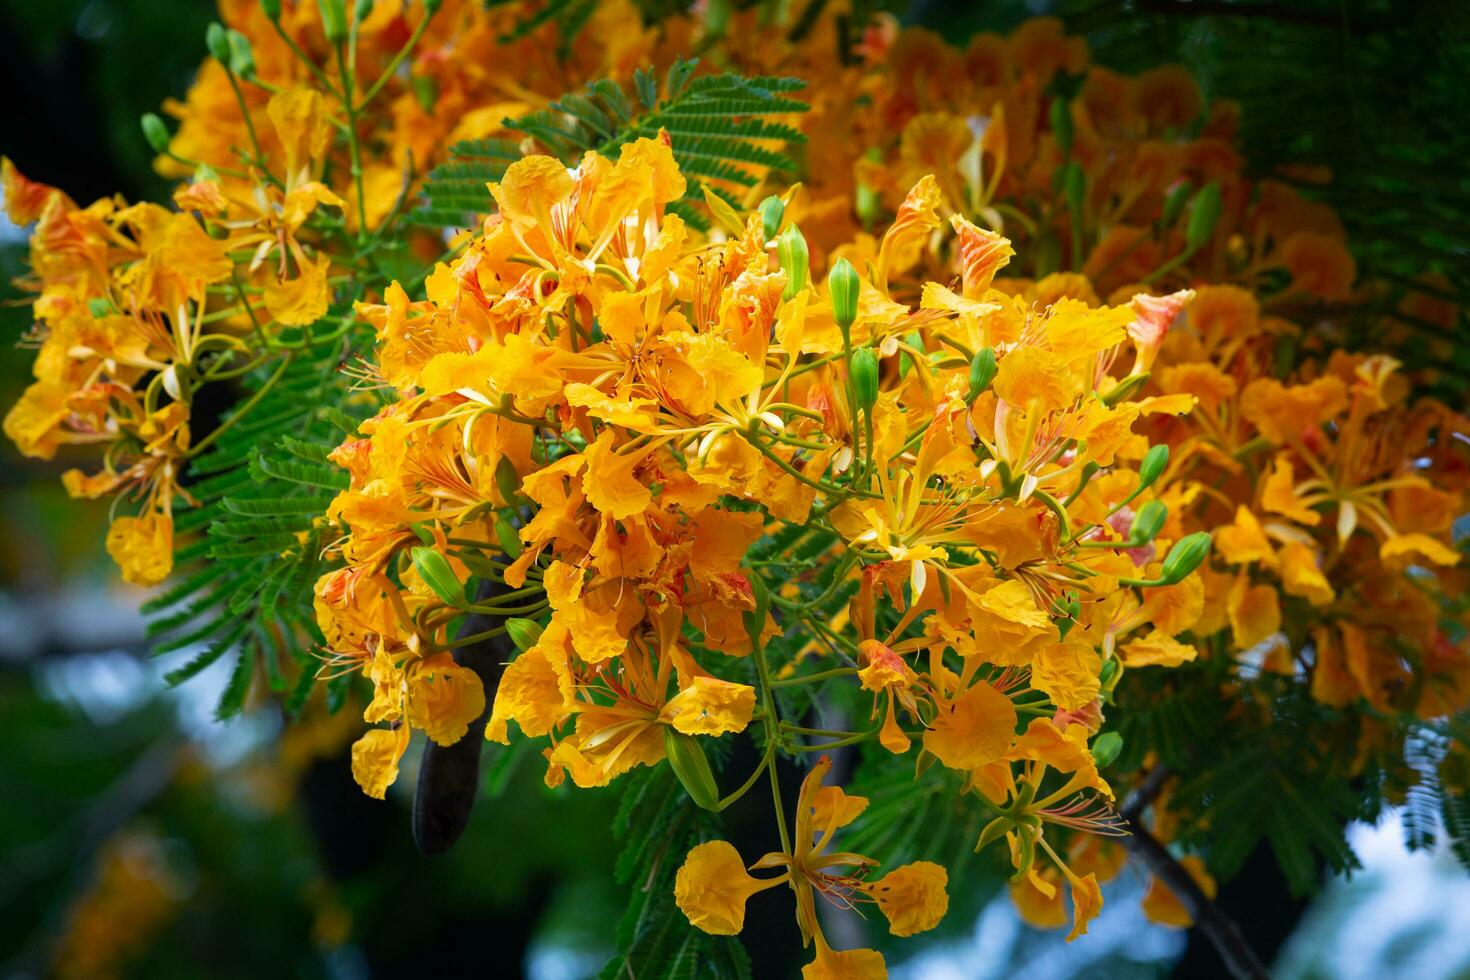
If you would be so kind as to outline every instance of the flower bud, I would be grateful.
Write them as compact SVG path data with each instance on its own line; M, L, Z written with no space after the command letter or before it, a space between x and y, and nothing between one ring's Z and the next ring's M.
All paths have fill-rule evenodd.
M1202 248L1212 237L1221 215L1223 204L1219 183L1211 182L1200 189L1191 203L1186 231L1186 245L1192 251Z
M1050 122L1053 135L1059 150L1063 157L1070 155L1074 135L1072 115L1069 102L1061 96L1057 96L1052 99L1050 110Z
M260 6L267 19L274 23L279 21L281 16L282 8L281 0L261 0Z
M229 66L231 71L240 76L249 78L254 75L256 67L253 57L253 53L249 40L238 31L232 29L227 32L230 54Z
M704 810L717 810L719 802L718 787L704 751L697 737L679 732L670 726L664 726L664 747L670 766L692 800Z
M513 560L520 557L522 550L522 544L517 531L513 524L503 515L499 515L494 522L494 530L502 551L508 557Z
M1143 505L1137 513L1132 524L1128 543L1133 546L1141 546L1153 540L1162 529L1168 517L1168 508L1161 500L1151 500Z
M779 264L787 276L787 282L782 299L789 299L806 287L809 276L809 254L806 240L796 225L791 225L779 236L777 250Z
M541 636L543 629L541 625L534 620L522 618L507 618L505 622L506 634L519 651L524 651L534 646Z
M160 117L153 113L144 113L141 119L141 127L147 141L152 149L156 152L161 154L169 152L170 137L166 125Z
M1193 191L1192 185L1186 180L1180 180L1168 194L1165 200L1160 219L1160 225L1165 228L1172 227L1182 212Z
M420 106L426 114L431 114L437 101L438 93L438 83L434 77L426 75L413 75L410 80L410 86L413 94Z
M463 586L453 572L446 557L438 551L429 547L414 547L411 552L413 565L419 576L440 599L451 606L460 607L465 605Z
M827 279L829 296L833 309L834 317L840 329L846 334L857 317L860 289L860 279L855 268L847 258L840 258L831 267Z
M325 37L329 44L335 45L345 41L347 32L345 0L316 0Z
M1169 461L1169 449L1167 445L1161 444L1151 447L1139 465L1139 490L1145 489L1153 484L1163 473Z
M88 307L90 316L94 319L100 319L110 314L113 308L110 299L103 297L95 297L89 300Z
M231 56L227 31L219 22L211 22L206 29L206 47L212 57L223 65L230 66Z
M764 236L767 242L774 240L779 233L784 214L784 205L778 197L772 195L764 199L760 204L759 209L762 219Z
M998 370L996 355L994 347L986 347L977 352L971 361L969 369L969 384L967 401L972 402L982 393L988 389L995 378Z
M1119 661L1115 658L1111 658L1104 662L1099 677L1100 683L1103 688L1107 688L1117 675L1120 668Z
M519 498L520 477L513 464L508 457L502 456L498 462L494 474L496 486L504 502L509 505Z
M442 0L424 0L424 5L426 16L432 17L439 10L442 5Z
M375 0L356 0L354 8L354 21L359 24L365 20L370 16Z
M1195 570L1203 561L1209 552L1212 541L1209 532L1202 531L1188 535L1175 543L1164 560L1161 573L1161 580L1166 584L1177 584Z
M863 347L853 353L850 364L850 370L858 408L869 413L877 402L879 387L879 370L877 358L871 347Z
M1094 763L1099 767L1105 767L1113 763L1118 758L1123 746L1122 736L1116 732L1106 732L1097 736L1093 741L1091 748Z

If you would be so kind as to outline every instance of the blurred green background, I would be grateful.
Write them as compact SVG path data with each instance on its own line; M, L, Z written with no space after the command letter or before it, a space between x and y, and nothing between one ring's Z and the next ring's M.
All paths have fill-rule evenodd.
M149 660L135 591L120 586L103 551L104 509L67 501L57 477L78 460L22 461L7 442L0 446L0 820L0 977L529 975L542 980L591 976L604 964L625 898L613 881L615 791L546 791L535 756L489 756L489 789L464 840L448 856L421 858L410 843L406 791L378 804L357 791L346 762L353 712L287 729L269 704L223 725L211 713L222 678L208 674L173 692L159 679L175 659ZM1390 279L1437 269L1460 296L1470 293L1470 181L1467 4L1204 2L915 3L906 15L960 40L979 29L1007 31L1026 16L1057 11L1092 43L1096 61L1131 72L1176 59L1193 67L1208 95L1240 98L1251 168L1266 174L1281 160L1328 164L1336 177L1325 197L1342 212L1363 270ZM59 186L83 203L110 193L162 201L168 187L152 173L137 118L188 87L214 7L204 0L0 0L0 148L26 175ZM1404 855L1393 826L1359 834L1369 871L1311 901L1291 899L1264 853L1222 891L1222 900L1284 976L1470 976L1464 943L1470 899L1463 875L1429 855ZM1070 946L1020 925L992 881L968 882L943 933L905 946L894 975L930 978L1006 976L1023 965L1029 976L1215 976L1219 965L1197 938L1148 926L1136 909L1141 880L1125 874L1088 941ZM24 233L0 222L0 401L9 406L29 379L28 313L9 281L23 272ZM1440 368L1437 386L1462 403L1470 345L1433 346L1442 336L1400 325L1393 342L1406 361ZM757 977L792 975L802 961L783 908L771 908L772 927L746 930ZM1373 322L1352 343L1381 342L1384 324Z

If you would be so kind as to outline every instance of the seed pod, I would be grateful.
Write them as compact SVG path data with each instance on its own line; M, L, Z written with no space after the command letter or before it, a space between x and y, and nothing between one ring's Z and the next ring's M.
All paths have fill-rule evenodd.
M1221 215L1223 206L1221 191L1218 183L1212 182L1200 189L1191 203L1186 230L1186 244L1191 252L1203 247L1213 235Z
M671 767L692 800L699 806L707 810L717 810L719 802L718 787L704 751L697 737L676 731L672 726L664 726L663 730L666 755Z
M1192 185L1186 180L1180 180L1167 195L1159 221L1161 226L1166 228L1172 227L1182 212L1193 191Z
M1163 563L1161 577L1165 584L1175 584L1183 580L1201 564L1209 552L1212 541L1209 532L1195 532L1179 540L1170 550Z
M169 148L170 137L166 126L162 119L154 113L145 113L141 118L141 127L146 140L154 151L161 154L168 152Z
M465 603L463 586L454 574L445 556L433 548L425 547L414 547L411 552L412 563L419 576L441 600L454 607L463 607Z
M334 45L345 41L347 32L345 0L317 0L318 8L325 38L329 43Z
M863 347L853 353L850 364L850 369L858 408L869 413L877 401L879 388L879 371L877 358L871 347Z
M206 47L212 57L223 65L230 66L231 56L228 35L224 26L217 22L209 23L206 32Z
M1154 539L1167 521L1168 508L1161 500L1151 500L1142 506L1135 517L1131 529L1129 544L1136 546L1146 544Z
M970 362L969 371L969 385L967 401L972 402L982 393L988 389L995 378L998 370L996 355L994 347L986 347L977 352Z
M1139 466L1139 490L1145 489L1153 484L1163 473L1167 466L1169 459L1169 449L1167 445L1160 444L1152 447L1146 454Z
M779 264L787 276L787 282L782 299L790 299L807 285L809 277L809 254L806 240L796 225L791 225L779 236L777 250Z
M759 208L762 218L764 236L767 242L774 240L778 235L784 215L784 205L778 197L771 195L762 201Z
M261 0L260 6L267 19L274 23L279 21L281 16L282 8L281 0Z
M533 620L522 618L506 618L505 623L506 633L518 650L524 651L532 647L539 639L543 631L542 625Z
M1123 746L1122 736L1116 732L1106 732L1097 736L1092 743L1091 750L1095 764L1099 767L1104 767L1109 765L1117 759Z
M508 518L503 515L498 515L494 523L494 530L502 551L506 556L513 560L519 558L522 552L522 544L517 530Z
M1053 98L1050 108L1050 122L1053 136L1063 157L1070 155L1074 135L1072 115L1068 101L1060 96Z
M833 309L834 317L839 327L845 334L856 320L860 290L860 278L855 268L849 260L841 258L834 263L829 271L827 283L829 296Z
M252 77L255 73L256 67L253 57L253 51L247 37L238 31L232 29L227 32L230 55L229 65L232 72L243 77Z

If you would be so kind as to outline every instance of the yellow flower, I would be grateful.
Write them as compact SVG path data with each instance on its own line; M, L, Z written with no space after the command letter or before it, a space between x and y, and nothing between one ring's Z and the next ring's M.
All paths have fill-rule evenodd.
M107 551L120 568L125 581L142 586L154 586L166 579L172 570L173 558L173 520L166 513L147 513L139 517L123 516L114 519L108 532L106 542Z
M726 841L716 840L698 845L689 852L675 879L675 901L693 926L713 935L738 935L743 928L746 902L754 894L783 883L785 878L756 879L747 873L736 849Z

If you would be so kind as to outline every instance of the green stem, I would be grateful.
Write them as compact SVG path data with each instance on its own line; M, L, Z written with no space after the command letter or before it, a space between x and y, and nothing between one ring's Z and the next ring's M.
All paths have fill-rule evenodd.
M784 854L793 854L790 835L787 827L776 764L775 748L781 741L780 732L781 724L777 715L775 702L772 692L771 679L763 645L758 630L752 631L752 651L757 664L767 742L765 767L769 774L777 825Z
M851 676L858 673L858 669L853 667L842 667L802 676L776 680L772 682L772 688L778 688L818 682L839 677Z
M293 359L293 355L287 353L276 370L255 394L248 400L228 419L224 421L203 439L192 447L186 454L188 458L194 458L248 414L273 388L283 375Z

